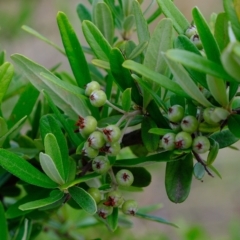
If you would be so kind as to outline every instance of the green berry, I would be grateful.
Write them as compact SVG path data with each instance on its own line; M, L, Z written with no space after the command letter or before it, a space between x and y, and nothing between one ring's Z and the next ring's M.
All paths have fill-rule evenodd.
M96 107L101 107L106 103L107 97L105 92L101 90L96 90L94 91L93 91L89 97L90 99L91 104Z
M177 134L175 138L175 147L178 149L187 149L191 147L192 143L192 138L190 134L186 132L181 132Z
M194 139L192 145L192 149L197 153L203 153L207 152L210 148L210 142L208 138L204 136L199 136L195 138Z
M97 126L97 121L94 117L90 116L83 117L85 118L79 116L79 119L76 125L79 126L79 131L82 136L82 137L86 138L87 137L93 132L94 132Z
M127 200L123 203L122 208L122 212L125 214L131 215L135 215L137 211L138 205L138 203L134 200Z
M188 28L185 32L185 35L189 38L190 38L194 35L197 34L197 30L195 26L192 25L189 27Z
M118 191L111 191L113 192L109 192L107 195L106 201L103 203L107 206L118 207L123 203L123 198L122 194Z
M101 201L101 194L98 188L97 188L91 187L93 188L89 188L88 191L88 192L93 198L97 204Z
M94 81L91 82L86 85L85 91L85 95L88 96L90 96L92 92L96 90L100 90L100 84L98 82Z
M99 150L91 148L90 146L89 148L89 144L87 141L84 145L83 150L82 148L82 153L83 155L88 157L90 158L94 158L98 156L99 152Z
M168 110L168 118L170 122L176 123L181 121L184 115L184 108L180 105L175 105L171 106Z
M97 206L97 212L98 216L104 219L105 219L110 215L111 215L113 211L113 207L111 206L107 206L103 203L106 201L101 201Z
M121 146L119 142L116 142L112 143L106 143L100 150L101 152L105 152L108 156L117 156L117 155L120 151L121 150Z
M184 117L181 122L181 126L182 130L186 132L191 133L195 132L198 128L198 124L199 125L197 118L196 120L196 117L190 115L185 117Z
M112 143L116 142L120 139L121 135L121 132L120 128L115 125L111 125L107 126L107 127L103 129L104 138L107 142L111 142Z
M132 172L126 169L121 169L123 170L118 171L116 175L116 179L117 183L121 186L131 186L134 180L134 176L133 176Z
M203 114L203 118L205 122L211 125L217 125L220 120L220 118L218 116L214 115L213 116L214 108L207 107L209 108L204 109Z
M92 169L97 173L101 174L105 174L110 168L110 163L107 157L103 156L97 156L97 157L93 159L92 164Z
M89 136L87 141L89 145L89 147L96 149L99 149L103 147L105 143L104 137L102 132L98 131L94 131L94 132L89 135L91 136Z
M166 134L162 137L161 144L162 142L162 147L166 150L173 150L175 147L175 138L176 134L172 133L168 133Z
M195 34L191 36L190 39L199 50L200 50L204 47L202 47L202 43L198 34Z

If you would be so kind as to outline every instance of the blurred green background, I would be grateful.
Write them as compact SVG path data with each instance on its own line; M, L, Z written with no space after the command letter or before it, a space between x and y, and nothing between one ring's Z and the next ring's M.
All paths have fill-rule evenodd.
M157 164L147 167L153 174L152 184L142 193L136 193L132 196L138 200L140 206L151 204L162 203L164 207L153 213L177 224L179 229L155 223L137 219L131 219L134 223L133 229L119 230L115 233L108 233L105 228L83 229L79 229L80 233L92 239L98 237L101 232L101 239L123 239L176 240L180 239L185 240L236 240L240 239L240 159L238 150L229 149L221 150L215 166L222 175L222 180L216 176L212 178L206 175L203 182L193 179L192 189L189 197L183 204L175 204L170 202L166 196L164 184L164 172L165 164ZM22 25L27 25L35 29L42 34L58 45L62 46L56 22L56 15L58 11L64 11L72 23L82 42L85 44L81 32L81 25L76 13L76 6L80 3L84 3L88 4L88 0L43 0L39 1L35 0L0 0L0 48L7 50L7 58L10 62L10 55L14 53L20 53L49 68L62 61L61 69L70 69L67 61L61 54L51 47L25 32L21 28ZM222 11L222 1L218 0L203 1L197 0L176 0L175 3L187 17L191 22L191 9L195 6L199 7L208 21L212 12L218 13ZM157 21L150 25L152 31ZM43 240L43 235L38 238ZM240 147L239 143L235 147Z

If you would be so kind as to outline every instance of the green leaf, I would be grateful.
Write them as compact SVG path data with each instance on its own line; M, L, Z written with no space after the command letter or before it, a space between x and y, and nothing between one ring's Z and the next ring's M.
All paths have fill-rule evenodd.
M158 204L153 204L145 206L139 208L137 212L139 213L146 214L150 212L155 212L160 209L163 208L163 204L161 203L156 203Z
M121 167L128 166L132 166L141 164L145 163L158 162L167 162L172 160L172 153L169 151L165 151L167 152L163 152L156 154L155 154L145 157L134 158L128 159L120 159L115 161L114 166L123 166Z
M131 88L126 88L128 89L125 89L122 95L122 107L124 111L128 112L131 108Z
M159 143L159 137L158 135L154 135L148 132L152 128L156 128L157 126L157 124L149 117L144 117L144 118L141 125L141 134L142 140L144 145L148 151L149 152L153 152L157 150Z
M228 28L228 21L226 13L219 13L217 17L214 29L214 36L216 40L221 51L223 51L228 44L229 43Z
M141 64L135 62L131 60L127 60L121 65L125 68L132 70L141 75L157 83L164 88L179 95L184 97L188 97L188 96L182 89L179 85L163 75L155 72L146 67Z
M215 160L218 154L219 150L219 146L218 142L211 138L209 138L211 145L207 158L207 165L212 165L212 164Z
M168 67L161 54L161 52L165 52L169 49L172 48L172 44L173 32L172 21L169 19L162 19L158 24L154 30L154 31L150 39L146 52L144 60L143 65L147 67L155 72L165 75L167 71ZM149 82L149 86L154 92L158 92L160 88L159 84L156 83L148 80L145 76L144 80ZM151 94L148 92L144 91L143 93L144 99L144 108L146 108L149 103L151 99Z
M110 59L109 58L110 64L111 72L114 78L116 84L117 84L121 91L123 91L127 88L132 88L132 100L136 103L140 105L141 105L142 98L141 97L139 93L139 91L131 75L131 72L123 67L124 61L125 60L120 50L116 48L113 48L111 52Z
M94 214L96 213L97 209L96 203L95 201L90 194L83 189L79 187L74 186L74 187L69 188L68 190L71 196L76 202L80 207L88 213L93 215Z
M165 180L165 184L166 190L168 197L172 202L179 203L185 201L189 194L192 180L193 164L193 159L192 154L187 154L185 157L179 160L172 162L168 162L166 167Z
M186 67L188 67L195 70L199 72L206 73L208 74L216 77L225 79L229 81L234 81L234 79L226 72L222 66L207 59L203 57L185 50L175 49L173 49L166 52L166 56L170 59L180 63L184 65ZM199 81L199 83L203 86L207 88L206 82Z
M196 179L201 180L202 180L203 176L204 178L205 173L205 169L203 165L204 164L202 164L198 162L194 165L193 173L196 178Z
M156 19L162 14L162 12L161 8L157 8L147 19L147 23L150 24L151 23Z
M110 45L104 37L102 33L100 31L92 22L85 20L82 24L82 29L87 42L96 56L98 58L102 60L109 61L109 56L111 51L111 47Z
M60 176L59 170L58 170L56 165L52 158L48 155L41 152L39 156L39 158L40 164L43 170L50 179L55 182L59 184L59 185L63 185L65 182L61 175Z
M30 184L38 186L45 188L56 188L58 185L54 182L48 177L44 174L31 165L30 163L14 154L4 149L0 149L0 165L9 172L11 173L22 180Z
M199 35L204 49L207 57L210 60L218 64L221 64L220 57L220 53L219 48L216 41L213 36L209 27L206 21L200 11L196 6L194 9L193 7L192 13L198 32Z
M98 59L94 59L90 62L92 62L92 64L98 67L108 70L110 70L110 63L107 61Z
M56 106L53 102L49 95L44 91L43 92L44 94L46 99L47 99L49 105L53 111L57 118L61 123L68 134L69 137L72 143L76 146L77 146L83 141L77 136L79 135L75 134L72 128L72 127L62 114L60 112ZM62 154L64 160L68 154L68 150L64 145L63 140L64 142L66 141L64 136L61 133L61 128L60 130L57 126L59 125L54 125L54 128L50 130L50 129L43 133L43 126L40 128L42 136L42 139L44 139L43 135L44 135L49 132L51 132L55 129L58 131L54 131L54 135L57 136L58 144L62 146L61 148ZM49 124L51 124L46 122L46 126L48 129L47 125ZM62 136L55 135L59 133ZM46 118L48 117L42 117L42 119ZM63 139L62 137L64 137L64 141ZM62 141L60 144L60 140ZM63 153L65 150L65 154Z
M13 239L16 240L29 240L30 238L30 237L32 226L31 220L30 220L26 218L23 218L25 219L21 221L19 227L18 225L18 229L15 232Z
M44 36L40 34L40 33L28 26L24 25L23 24L22 29L30 34L31 34L39 39L43 41L51 46L52 46L57 50L64 55L66 55L66 54L62 48L61 48L51 41Z
M234 0L224 0L223 3L224 9L227 15L228 19L231 23L231 26L236 38L240 41L240 30L239 32L240 27L240 23L239 18L237 14L234 2L237 2Z
M168 133L172 133L170 132L174 133L175 132L171 129L156 128L152 128L147 132L154 134L162 136Z
M19 206L19 209L23 211L36 209L40 208L45 207L54 203L58 201L64 197L64 193L58 190L53 190L50 194L50 196L46 198L33 201L29 202Z
M224 80L214 77L207 75L207 80L208 88L211 94L214 98L221 106L225 108L228 106L229 102L226 90L226 84Z
M229 116L228 121L228 127L231 132L235 137L240 138L240 115L233 114Z
M141 167L124 167L124 169L126 169L132 172L133 176L134 176L134 180L132 185L131 186L142 188L140 187L147 187L151 182L151 175L145 168ZM113 170L115 174L120 170L123 168L121 167L115 167L115 163L113 169Z
M32 111L39 96L39 94L38 90L29 83L25 88L25 90L21 93L20 97L17 102L12 111L8 121L8 126L11 127L24 117L30 115Z
M90 12L86 7L85 5L80 3L81 4L78 4L77 8L77 12L78 16L82 23L84 20L88 20L91 21L92 19L91 13Z
M224 148L230 146L235 143L240 139L234 135L229 129L225 129L218 132L216 132L211 135L210 134L210 138L214 139L217 143L218 142L220 150L222 148ZM233 124L235 124L235 120L233 117ZM235 129L232 130L235 131Z
M2 147L2 145L4 142L6 138L7 137L1 137L4 136L8 131L8 127L6 122L1 116L0 119L0 147Z
M133 1L133 12L135 17L135 21L136 27L139 43L143 43L144 42L149 41L150 37L150 33L149 33L147 21L145 19L141 10L140 4L136 1Z
M73 119L77 119L79 115L84 117L85 116L90 115L90 113L86 103L86 97L82 94L84 94L84 90L72 85L62 81L53 74L43 67L35 63L29 59L20 55L16 54L12 55L12 59L22 72L35 87L40 91L45 90L49 95L57 106L65 112L67 116Z
M114 24L112 14L107 4L105 3L101 3L101 2L96 4L94 14L94 19L96 26L101 32L110 45L114 44L113 43L114 31Z
M4 240L8 240L8 232L7 221L5 217L5 213L4 208L2 202L0 202L0 218L1 234L1 239Z
M221 180L222 178L220 174L216 168L214 167L212 166L214 165L209 165L208 168L212 170Z
M0 105L1 105L4 95L5 97L6 92L14 74L14 70L12 64L11 64L7 62L0 66Z
M133 51L129 54L128 59L133 59L139 56L145 49L148 45L148 42L143 42L139 44L132 50Z
M168 225L178 228L178 226L170 222L169 222L163 218L158 217L156 216L145 214L140 212L136 212L135 216L138 217L143 218L143 219L152 221Z
M190 25L190 24L188 21L181 12L174 4L172 1L168 0L157 0L157 2L162 10L162 11L166 17L171 19L173 23L173 26L178 33L180 34L184 34L187 29Z
M91 78L86 59L85 58L83 51L75 33L74 30L65 14L62 12L58 12L57 17L57 21L62 40L72 71L75 77L77 83L79 87L83 88L85 85L91 81Z
M113 213L107 217L107 224L110 230L113 232L117 229L118 223L118 208L113 208Z
M135 23L135 19L134 15L131 15L127 16L124 20L123 24L123 28L125 32L131 32L132 29Z
M168 65L176 80L176 81L181 87L191 98L195 100L201 104L206 107L209 107L213 105L208 101L200 90L194 82L190 77L187 72L183 67L183 66L178 63L176 63L173 61L167 58L167 55L163 54L164 58L168 64Z

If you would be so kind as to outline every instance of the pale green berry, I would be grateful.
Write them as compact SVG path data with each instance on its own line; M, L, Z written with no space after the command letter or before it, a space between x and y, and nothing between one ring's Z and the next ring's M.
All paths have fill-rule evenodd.
M202 43L198 34L195 34L191 36L190 39L199 50L201 50L203 48Z
M90 187L92 188L89 188L87 192L91 195L97 204L101 201L101 194L98 188Z
M87 117L82 118L84 117L79 117L79 119L76 125L79 127L79 131L82 136L82 137L87 138L90 134L96 130L97 125L97 121L94 117L90 116L85 116Z
M137 211L138 207L138 205L137 201L133 200L127 200L123 203L122 207L122 211L124 214L131 215L135 215Z
M118 171L116 175L116 179L117 183L121 186L131 186L134 180L134 176L133 176L132 172L126 169L121 169L123 170Z
M192 145L192 149L197 153L203 153L207 152L210 148L210 142L208 138L204 136L199 136L195 138L194 139Z
M107 97L105 92L101 90L97 90L93 91L89 97L91 104L96 107L101 107L106 103Z
M107 195L106 200L104 203L106 206L119 207L123 202L123 198L122 194L118 191L111 191L113 192L109 192Z
M110 168L110 163L107 157L103 156L97 156L97 157L93 159L92 164L92 169L97 173L101 174L105 174Z
M168 110L168 118L170 122L176 123L181 121L184 115L184 108L180 105L175 105L171 106Z
M96 90L100 90L100 84L98 82L94 81L91 82L86 85L85 91L85 95L88 96L90 96L92 92Z
M121 135L121 131L119 127L115 125L110 125L108 126L102 130L104 135L104 139L108 142L109 142L113 143L116 142L120 139Z
M108 156L117 156L117 155L120 151L121 150L121 146L119 142L115 142L113 143L106 143L104 147L103 145L103 148L100 149L101 152L105 152Z
M162 137L161 144L162 142L162 147L166 150L173 150L175 147L175 138L176 134L172 133L168 133L166 134Z
M178 149L187 149L191 147L192 143L192 138L190 134L186 132L181 132L177 134L175 138L175 147Z
M94 158L98 156L99 152L99 151L98 149L94 149L91 147L89 147L89 143L87 141L84 145L83 150L82 148L82 153L83 155L88 157L90 158Z
M220 118L216 116L215 115L215 119L213 115L214 109L215 108L207 107L209 108L205 108L203 112L203 118L205 122L211 125L217 125L220 120Z
M91 136L89 136L87 141L89 145L89 147L96 149L99 149L103 147L105 143L104 137L102 132L98 131L94 131L94 132L89 135Z
M104 219L105 219L110 215L111 215L113 211L113 207L111 206L107 206L103 203L106 201L101 201L97 206L97 212L98 216Z
M181 123L181 127L184 132L192 133L196 131L198 128L198 124L199 126L198 119L197 121L196 117L189 115L190 116L186 116L182 119Z
M185 32L185 35L189 38L190 38L194 35L197 34L197 30L195 26L193 25L190 26L190 28L189 26Z

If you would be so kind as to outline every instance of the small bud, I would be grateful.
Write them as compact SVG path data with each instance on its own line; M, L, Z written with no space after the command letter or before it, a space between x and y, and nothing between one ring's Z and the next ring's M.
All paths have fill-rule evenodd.
M92 92L96 90L100 90L100 84L98 82L94 81L91 82L86 85L85 91L85 95L88 96L90 96Z
M95 172L100 174L104 174L108 171L110 167L110 163L107 157L103 156L97 156L97 157L93 159L92 164L92 168Z
M203 153L207 152L210 148L210 142L207 137L203 136L197 136L199 137L194 138L192 145L192 149L197 153Z
M101 201L101 194L98 188L91 187L93 188L89 188L87 192L91 195L97 204Z
M94 132L97 126L97 121L94 117L90 116L83 117L85 118L79 116L79 119L76 125L79 127L79 131L82 136L82 137L86 138L87 137L93 132Z
M104 91L100 90L97 90L93 91L89 97L90 99L91 104L96 107L102 107L105 103L107 99L106 94Z
M131 186L134 180L134 176L133 175L131 171L130 173L130 171L126 169L121 169L123 170L118 171L116 175L116 179L117 183L121 186Z
M181 127L184 132L192 133L196 131L198 128L198 124L199 126L198 119L197 121L196 117L190 115L185 117L184 117L181 122Z
M98 131L94 131L94 132L89 135L91 136L89 136L87 141L89 146L90 147L95 149L99 149L103 147L105 143L104 137L102 132Z
M126 200L123 204L122 206L122 210L124 214L131 215L135 215L137 211L138 205L138 203L134 200Z
M111 206L107 206L103 203L106 201L101 201L97 206L97 212L98 216L104 219L105 219L110 215L111 215L113 211L113 207Z
M191 147L192 143L192 138L190 134L186 132L181 132L177 134L175 138L175 147L178 149L189 149L187 148Z
M168 110L168 118L170 122L176 123L181 121L184 115L184 108L180 105L175 105L171 106Z
M109 206L115 207L119 207L123 202L123 198L122 194L118 191L111 191L113 192L109 192L107 195L107 198L105 202L104 201L104 205Z
M89 144L87 141L84 145L83 150L82 148L82 153L83 155L88 157L90 158L94 158L98 156L99 152L99 150L91 148L90 146L89 148Z
M189 27L188 28L185 32L185 35L189 38L191 38L193 35L197 34L197 30L195 26L193 25L192 25Z
M168 133L166 134L162 137L161 144L162 142L162 147L166 150L173 150L175 147L175 138L176 134L172 133Z
M115 125L111 125L107 126L107 127L103 129L104 139L108 142L112 142L110 143L116 142L120 139L121 135L121 131L120 128Z

